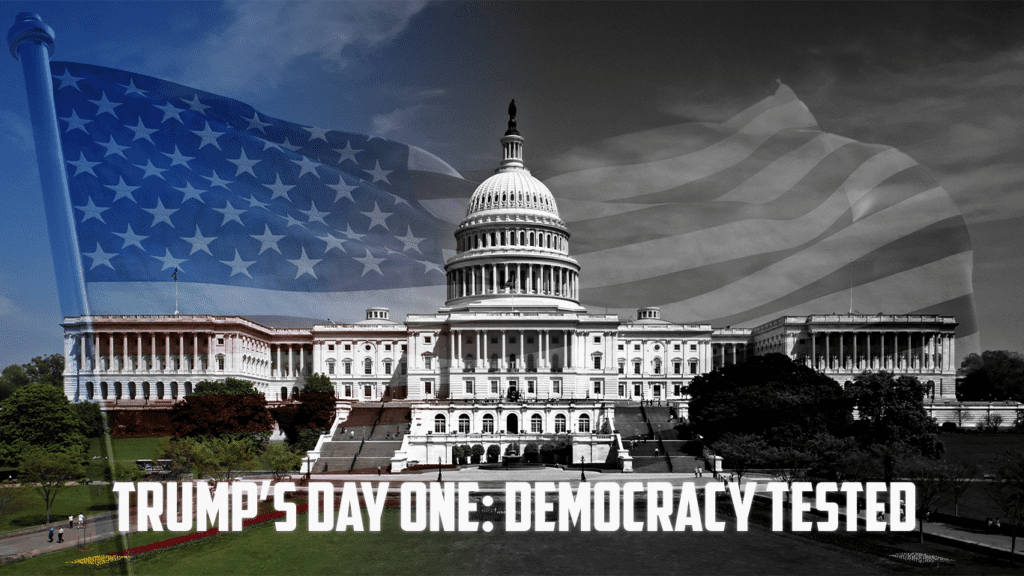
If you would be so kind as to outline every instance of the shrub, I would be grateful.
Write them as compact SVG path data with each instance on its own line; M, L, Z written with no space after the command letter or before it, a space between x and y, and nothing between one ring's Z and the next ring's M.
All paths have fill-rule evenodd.
M476 444L471 447L472 463L476 464L480 464L485 452L484 446L480 444Z
M945 433L955 432L959 429L955 422L944 422L940 427L941 431Z
M500 449L498 445L491 444L486 451L486 459L488 463L497 463L499 459L500 455Z

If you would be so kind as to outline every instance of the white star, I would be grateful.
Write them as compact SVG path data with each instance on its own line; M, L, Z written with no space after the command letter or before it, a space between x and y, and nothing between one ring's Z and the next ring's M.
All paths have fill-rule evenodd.
M172 162L171 161L170 167L177 165L181 165L187 167L185 168L190 168L186 162L196 159L193 157L187 157L180 153L177 146L175 145L173 154L165 153L161 153L170 158Z
M318 279L313 269L313 267L321 261L320 259L308 259L303 246L300 259L287 259L287 261L297 266L298 270L295 278L297 279L304 274L310 274L314 279Z
M112 233L122 238L124 241L122 249L124 249L131 245L137 246L141 250L145 251L141 244L141 241L149 237L136 234L128 223L126 233Z
M364 235L358 234L352 231L350 225L346 224L346 231L340 232L343 235L349 240L361 240Z
M297 179L301 178L305 173L313 173L315 177L318 175L315 169L318 165L318 163L311 160L305 156L300 156L301 160L291 160L302 168L301 169Z
M445 272L440 265L434 262L430 261L418 261L419 263L424 264L425 267L424 274L429 273L432 269L437 271L443 274Z
M376 165L374 170L364 170L373 176L373 183L380 181L384 181L385 183L390 185L390 181L385 177L393 171L382 170L378 161L375 161Z
M293 185L284 185L281 181L279 174L276 177L275 183L270 185L266 184L262 185L274 192L270 201L278 197L284 197L285 199L289 199L287 192L296 187Z
M260 208L267 209L268 204L258 200L255 196L250 193L250 198L245 198L241 199L249 203L249 209Z
M247 268L256 262L254 261L245 261L241 260L238 250L235 248L235 257L233 261L219 261L222 263L227 265L232 268L231 276L238 274L244 274L249 277L252 278Z
M404 244L403 251L415 250L422 253L418 247L419 243L425 240L425 238L414 237L411 231L411 227L408 227L407 235L403 237L396 236L396 239L400 241Z
M203 104L199 101L198 94L195 94L193 100L186 100L183 98L181 98L182 101L189 105L190 109L194 112L201 114L205 113L205 109L212 106Z
M143 176L143 178L150 176L156 176L162 179L166 180L161 173L167 169L158 168L153 165L151 160L147 158L147 166L134 165L138 168L142 169L145 173Z
M105 92L101 92L101 100L89 100L89 102L94 103L99 108L95 115L97 117L101 114L108 113L117 118L117 114L115 112L115 108L121 105L123 103L118 103L110 102L105 95Z
M404 204L411 207L411 206L405 199L401 197L396 194L390 193L386 193L391 196L396 206L399 204Z
M161 122L162 123L172 118L178 121L184 125L184 123L180 117L181 113L187 110L183 108L179 108L168 102L164 106L156 105L154 107L164 112Z
M380 211L376 201L372 212L360 212L370 218L371 222L367 229L371 229L376 226L381 226L388 230L389 230L385 220L394 213L385 213Z
M135 87L133 79L130 79L130 82L128 86L122 85L121 86L126 88L125 95L132 94L138 94L144 97L148 94L147 92L136 87Z
M84 77L76 77L70 74L69 70L66 67L64 75L58 76L52 76L56 79L60 81L60 85L57 90L63 89L65 87L70 86L80 91L82 90L77 85L78 81L84 80Z
M303 229L303 230L307 230L306 226L300 221L294 218L290 214L286 214L283 216L286 220L286 226L297 226Z
M235 176L236 178L243 173L249 173L255 177L257 177L252 169L260 160L258 159L254 160L247 158L244 149L240 149L240 157L236 159L227 159L228 161L233 163L236 165L237 169Z
M222 187L230 191L227 186L231 181L221 179L216 172L213 172L213 175L209 177L205 176L200 176L211 181L210 188L218 186Z
M122 146L116 143L111 134L108 139L108 143L97 142L97 144L103 146L106 150L104 157L114 154L116 154L126 158L122 150L130 149L132 146Z
M231 221L236 221L244 227L245 225L238 217L246 211L242 209L236 209L229 201L225 201L227 205L223 208L212 208L215 210L222 213L224 217L221 223L222 227Z
M324 237L316 237L318 238L326 243L325 254L332 249L337 249L343 252L347 252L342 245L343 239L335 237L329 233Z
M221 149L219 144L216 142L217 138L226 132L216 132L210 128L209 122L206 122L204 130L200 131L192 130L191 132L201 138L201 142L198 149L202 149L205 145L213 145L219 150Z
M151 225L151 229L159 223L164 222L173 228L174 226L170 219L170 215L179 210L177 209L173 209L165 208L162 203L162 199L158 198L157 206L151 209L143 208L143 210L149 212L153 217L153 221Z
M286 137L284 142L279 144L279 146L283 147L289 150L294 152L299 150L304 146L299 146L291 144L289 138Z
M368 249L366 251L366 256L362 258L354 258L352 259L363 264L364 268L361 276L365 276L365 274L372 270L383 276L383 274L378 265L386 259L384 258L377 258L372 255Z
M196 189L187 181L185 187L174 187L174 189L181 191L184 195L181 201L181 204L190 199L195 199L201 203L205 203L201 197L202 190Z
M264 146L263 151L273 148L283 153L284 153L284 148L279 144L268 140L264 140Z
M311 210L301 210L299 211L307 215L308 222L318 221L326 225L326 223L323 218L331 213L329 212L323 212L319 211L315 205L315 203L311 202Z
M310 142L314 139L320 139L327 143L326 133L330 130L314 127L308 127L304 128L310 133Z
M140 117L137 124L135 127L129 126L125 126L129 129L133 131L135 135L132 141L143 138L153 143L154 143L150 136L153 132L157 132L159 129L148 129L143 123L142 119Z
M354 199L351 193L354 190L358 188L358 186L349 185L341 178L337 184L327 184L328 187L334 189L336 193L335 203L343 198L347 198L354 203Z
M112 202L116 202L119 198L126 198L137 203L137 202L132 193L136 190L140 188L140 186L128 186L124 181L122 176L119 176L119 183L116 185L107 185L106 187L115 191L116 195Z
M209 248L209 244L217 237L203 237L197 224L195 231L195 235L192 237L183 237L182 239L188 242L193 246L189 254L190 255L198 251L203 251L212 256L212 253Z
M91 218L95 218L101 222L105 223L102 217L102 212L110 208L108 207L96 207L92 200L89 196L87 205L83 206L75 206L75 208L83 212L82 223Z
M96 175L92 168L92 167L102 163L100 162L90 162L85 159L84 153L80 151L80 156L78 160L74 161L67 161L67 163L75 167L77 172L72 176L76 176L83 172L87 172L95 177Z
M163 266L160 270L165 270L171 268L180 268L180 264L188 259L176 259L170 254L169 249L165 249L165 257L160 257L152 256L156 259L162 262Z
M249 124L248 129L251 130L255 129L265 134L264 128L273 124L261 121L257 112L255 110L252 119L246 119Z
M364 150L360 149L352 149L350 140L347 140L345 148L341 149L333 149L341 155L338 161L339 165L346 160L350 160L358 166L358 161L354 155Z
M77 111L73 110L71 116L66 118L60 118L68 123L68 126L65 131L66 133L75 129L79 129L88 134L88 131L85 126L87 124L92 122L92 120L83 120L77 116Z
M275 235L270 232L269 225L265 225L265 232L261 235L249 235L253 238L261 242L261 248L259 254L260 254L269 249L276 251L280 254L282 253L277 245L278 241L286 235Z
M103 252L98 242L97 243L95 252L89 253L83 252L83 255L93 258L90 270L100 265L105 265L113 270L114 268L110 262L110 259L117 255L117 253L107 253Z

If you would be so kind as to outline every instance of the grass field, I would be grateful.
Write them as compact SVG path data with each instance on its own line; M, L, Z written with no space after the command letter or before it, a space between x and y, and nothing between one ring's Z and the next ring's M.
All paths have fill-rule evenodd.
M51 509L51 521L66 520L68 516L83 513L87 516L114 510L114 500L109 485L74 485L64 487L58 494ZM26 492L25 500L27 507L15 513L0 518L0 532L46 524L46 512L42 497L30 487Z
M956 433L938 435L939 440L943 442L946 450L944 460L951 461L960 460L973 461L979 466L981 474L990 474L995 471L992 461L1002 453L1009 450L1016 451L1024 451L1024 434L1007 434Z
M112 440L113 459L120 460L155 459L155 450L158 444L169 437L152 437L150 438L121 438ZM91 459L94 456L107 456L102 438L91 439L88 455Z
M848 535L851 539L867 538L902 550L928 552L955 560L955 566L936 569L913 568L845 546L786 533L773 533L756 524L746 533L658 533L624 532L505 533L501 524L493 532L452 533L402 532L397 510L386 510L380 533L327 532L310 534L304 530L305 516L301 516L296 532L276 532L272 524L234 534L226 534L193 545L141 557L134 564L135 573L151 575L340 573L345 574L671 574L683 573L732 574L819 574L825 571L841 574L925 573L929 574L1004 573L1012 570L1010 565L981 556L932 544L917 545L913 534ZM70 560L98 554L101 546L87 552L65 551L1 567L2 574L77 574L91 569L65 564ZM132 546L152 542L154 532L133 537ZM100 569L99 573L123 574L123 567ZM856 548L870 547L871 541L858 543Z

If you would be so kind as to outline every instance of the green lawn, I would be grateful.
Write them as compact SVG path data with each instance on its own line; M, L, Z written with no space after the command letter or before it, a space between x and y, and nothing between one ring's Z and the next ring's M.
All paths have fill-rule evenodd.
M968 433L938 434L939 440L943 442L946 450L943 459L949 461L960 460L973 461L978 465L982 474L989 474L994 472L992 461L1002 453L1009 450L1016 451L1024 451L1024 434L1000 433L994 434Z
M128 438L112 439L113 458L117 460L155 459L155 450L158 444L169 437L150 437L148 438ZM107 456L102 438L91 439L88 455L91 459L94 456Z
M58 494L51 509L51 521L66 520L69 515L77 516L80 512L87 516L114 510L114 498L108 485L74 485L64 487ZM0 520L0 532L4 532L39 525L46 524L46 512L42 497L30 487L26 492L27 507L10 515L4 515Z
M249 574L583 574L675 574L692 572L714 574L848 574L920 573L924 574L1005 573L1011 569L1007 564L981 556L932 544L918 545L914 534L849 535L853 538L884 539L886 546L938 554L956 561L954 566L938 569L914 569L870 554L792 534L774 533L757 524L746 533L659 533L625 532L506 533L500 525L491 533L408 533L400 530L398 510L386 510L381 533L332 532L311 534L304 530L306 516L300 516L299 529L292 533L276 532L272 523L237 534L226 534L179 549L147 555L134 562L135 573L148 575ZM57 574L84 573L92 569L66 564L69 560L95 555L98 549L86 552L61 552L1 567L0 574ZM153 541L153 532L133 537L132 546ZM123 574L123 567L100 569L100 573Z

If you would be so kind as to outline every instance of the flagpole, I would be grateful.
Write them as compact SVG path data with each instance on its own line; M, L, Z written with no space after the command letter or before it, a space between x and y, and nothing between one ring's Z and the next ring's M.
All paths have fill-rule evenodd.
M179 315L178 304L178 299L177 276L177 268L176 268L173 275L175 290L175 309L174 314L175 316Z
M57 276L57 285L62 314L66 316L89 316L89 311L85 287L84 274L75 226L74 213L70 198L66 168L60 143L60 132L55 107L49 59L55 48L53 30L43 22L37 14L25 12L18 15L8 34L9 47L13 57L21 62L25 79L36 154L53 259Z

